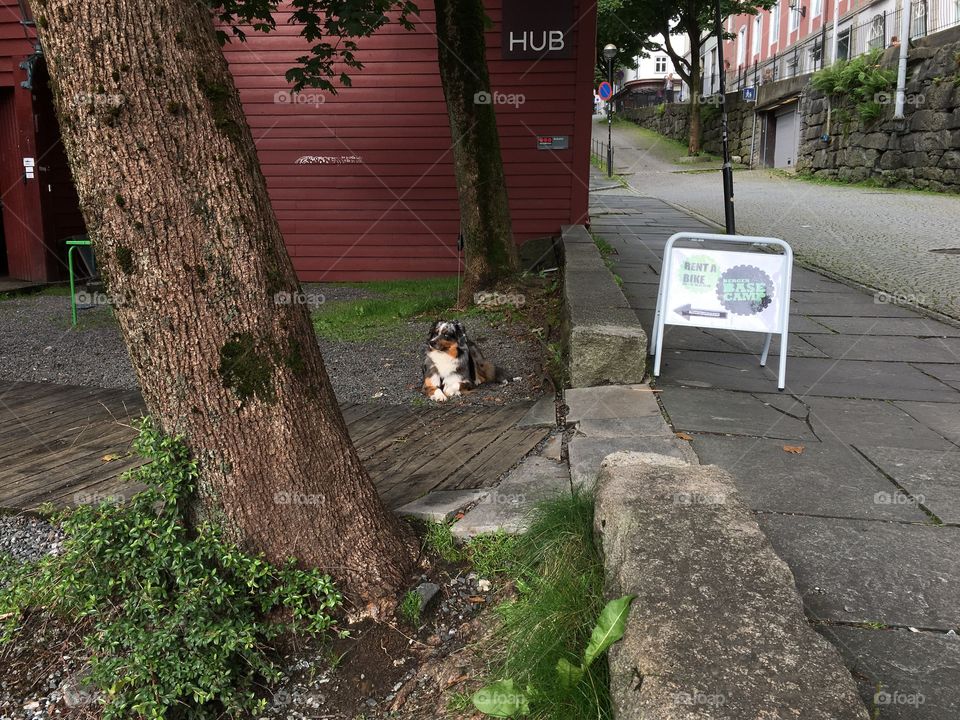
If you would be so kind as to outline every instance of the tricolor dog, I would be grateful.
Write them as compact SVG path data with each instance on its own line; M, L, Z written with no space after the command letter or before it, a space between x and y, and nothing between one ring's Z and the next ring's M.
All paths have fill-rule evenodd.
M496 369L493 363L485 359L478 346L467 337L464 326L458 321L451 322L435 322L431 329L428 340L428 350L423 362L423 393L432 400L441 401L457 396L482 384L496 379Z

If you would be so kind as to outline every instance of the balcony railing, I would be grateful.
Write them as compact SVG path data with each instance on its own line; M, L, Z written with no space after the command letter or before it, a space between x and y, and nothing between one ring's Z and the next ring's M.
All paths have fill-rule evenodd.
M732 91L814 72L833 62L833 27L831 23L816 35L810 36L768 59L728 69L726 76L726 90ZM901 9L888 12L876 12L866 8L851 23L841 24L837 45L837 59L851 59L875 50L899 45L899 34ZM914 40L960 24L960 0L913 0L911 7L910 39ZM717 68L704 68L701 93L709 95L718 92Z

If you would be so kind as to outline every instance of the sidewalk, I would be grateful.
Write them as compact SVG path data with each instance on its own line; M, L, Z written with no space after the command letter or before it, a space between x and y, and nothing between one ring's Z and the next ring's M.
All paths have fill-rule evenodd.
M960 717L960 483L960 329L927 318L909 308L879 301L860 291L799 267L795 268L786 392L776 393L776 361L759 368L760 335L666 326L659 398L674 430L688 434L701 461L728 469L779 555L791 566L811 622L837 646L858 681L868 708L878 707L881 719L938 720ZM659 199L640 197L625 189L592 192L592 229L616 249L614 270L623 280L623 292L649 334L652 325L663 246L670 235L681 230L716 231ZM606 185L606 179L594 170L595 182Z

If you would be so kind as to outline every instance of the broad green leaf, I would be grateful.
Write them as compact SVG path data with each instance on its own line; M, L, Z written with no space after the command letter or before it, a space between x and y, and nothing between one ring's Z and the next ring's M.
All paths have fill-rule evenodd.
M473 705L481 712L491 717L509 718L522 717L529 714L529 699L527 695L516 687L513 680L501 680L478 690L471 698Z
M565 688L571 687L578 683L583 676L584 670L582 667L575 666L563 657L557 663L556 670L561 686Z
M624 633L629 607L635 596L629 595L609 602L603 609L593 630L591 637L584 654L583 669L587 668L614 643L620 639Z

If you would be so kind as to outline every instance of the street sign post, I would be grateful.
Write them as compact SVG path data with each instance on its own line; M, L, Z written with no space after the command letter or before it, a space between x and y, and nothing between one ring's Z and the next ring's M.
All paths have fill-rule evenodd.
M611 83L607 81L600 82L598 89L598 94L603 101L609 102L613 94L613 91Z
M742 96L743 100L748 102L752 102L756 101L756 88L752 86L742 88Z
M773 334L780 334L778 390L785 389L785 380L793 257L792 248L782 240L774 238L684 232L672 235L665 245L653 331L650 341L650 353L655 355L653 376L659 377L665 324L671 325L766 333L766 337L759 365L765 367ZM706 248L705 244L780 248L783 253ZM688 246L678 246L677 242L687 242Z

